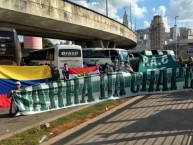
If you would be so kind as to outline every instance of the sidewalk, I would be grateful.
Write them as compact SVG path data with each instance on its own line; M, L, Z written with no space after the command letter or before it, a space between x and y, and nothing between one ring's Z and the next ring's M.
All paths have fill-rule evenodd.
M91 105L81 105L83 106L78 106L74 107L66 108L58 110L37 114L27 116L23 116L13 117L13 118L8 116L9 109L0 109L0 140L4 139L13 135L24 131L36 126L47 123L72 113L72 112L89 107Z
M58 110L41 113L32 115L25 116L9 117L8 112L9 112L9 108L4 109L0 109L0 140L7 138L14 135L15 134L19 133L34 127L47 123L62 117L67 116L67 115L82 109L87 108L91 105L93 105L94 104L83 105L74 107L66 108ZM130 101L127 101L126 104L130 103ZM118 106L119 107L123 105ZM134 99L133 97L132 99ZM136 98L137 100L137 97Z
M193 144L192 138L193 130L193 92L191 91L189 92L181 92L170 94L165 94L149 95L141 98L131 103L123 105L124 106L109 111L104 114L78 126L56 137L51 139L41 145L48 145L46 144L55 145L83 145L110 145L115 144L142 145L189 145Z

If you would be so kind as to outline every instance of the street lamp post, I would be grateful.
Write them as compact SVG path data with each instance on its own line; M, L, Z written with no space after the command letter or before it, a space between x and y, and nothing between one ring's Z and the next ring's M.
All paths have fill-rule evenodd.
M176 44L175 45L176 57L177 59L177 28L176 19L180 16L175 16L175 26L174 24L175 28L175 38Z
M106 0L106 15L108 18L108 0Z

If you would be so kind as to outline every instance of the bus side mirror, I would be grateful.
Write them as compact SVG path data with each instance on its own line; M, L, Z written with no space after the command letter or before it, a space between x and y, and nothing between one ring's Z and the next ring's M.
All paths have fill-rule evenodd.
M130 62L130 58L128 54L127 59L127 61Z

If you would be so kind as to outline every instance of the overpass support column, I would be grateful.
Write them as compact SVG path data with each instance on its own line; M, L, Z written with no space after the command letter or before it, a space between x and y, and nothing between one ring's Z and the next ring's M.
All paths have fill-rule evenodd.
M102 40L96 40L92 41L92 47L95 48L95 47L104 48L104 44Z
M107 41L103 41L104 48L109 48L109 43L111 42Z
M79 41L77 41L73 42L77 45L80 45L82 48L86 48L87 47L85 42Z
M112 42L109 42L108 48L116 48L116 43L111 41Z

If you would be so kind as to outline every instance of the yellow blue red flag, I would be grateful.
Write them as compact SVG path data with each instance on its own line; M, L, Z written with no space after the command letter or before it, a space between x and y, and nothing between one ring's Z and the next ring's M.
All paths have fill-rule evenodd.
M41 83L48 82L51 77L51 71L50 67L45 65L46 66L14 66L0 65L0 108L6 108L10 106L10 98L7 98L7 93L8 95L9 91L14 89L15 83L16 81L20 81L21 83L21 87L25 87L39 83Z

